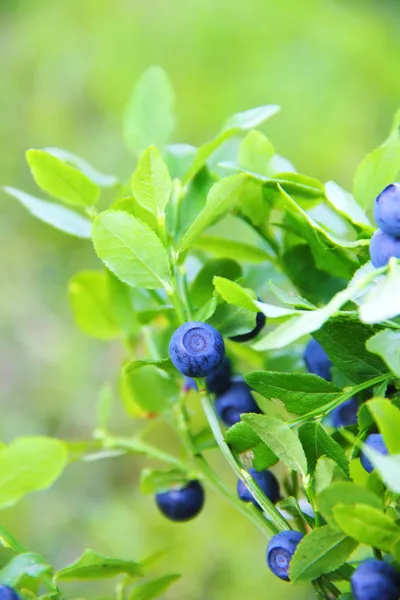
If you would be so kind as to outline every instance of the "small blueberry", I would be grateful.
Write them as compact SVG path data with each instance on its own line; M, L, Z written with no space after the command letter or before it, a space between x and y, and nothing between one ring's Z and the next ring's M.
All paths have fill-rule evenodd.
M329 381L332 379L331 372L332 362L331 362L322 346L315 340L311 339L308 343L305 349L304 358L307 369L310 373L315 374Z
M350 425L357 425L357 415L359 406L355 398L352 398L342 403L332 411L330 415L332 426L335 428L346 427Z
M394 567L383 561L375 559L370 559L360 564L351 577L351 587L354 600L398 600L400 597L400 575Z
M259 413L261 412L254 399L251 393L251 388L244 381L238 380L240 381L233 381L228 389L224 393L217 396L215 402L215 407L217 412L221 419L225 424L230 426L240 421L240 415L244 413Z
M379 268L385 266L389 261L391 257L400 258L400 238L395 238L387 234L380 230L377 230L372 236L369 249L371 261L374 267Z
M178 328L174 333L171 339L169 347L169 351L171 359L175 367L184 375L188 377L204 377L214 371L221 363L224 357L225 352L223 339L221 335L215 328L208 324L200 322L188 322Z
M377 225L384 233L394 237L400 237L400 183L394 183L387 186L378 196L375 201L374 214Z
M297 531L290 530L286 530L275 535L270 541L267 550L267 562L270 569L276 576L285 581L289 581L289 572L291 560L299 543L304 536L303 534Z
M232 371L231 362L229 358L225 357L219 367L209 375L206 378L206 383L208 391L212 393L219 394L225 392L228 388L230 384L230 380Z
M237 342L246 342L256 337L264 327L266 323L266 316L261 312L256 313L256 324L254 329L249 332L230 337L231 340Z
M388 450L381 434L369 434L364 443L373 450L381 454L386 455L388 454ZM374 466L364 452L361 452L360 459L362 465L367 472L370 473L374 470Z
M280 492L279 483L274 474L268 470L258 471L252 468L248 470L250 474L264 493L274 505L280 498ZM254 498L241 479L239 480L237 486L237 492L240 499L245 502L251 502L258 507L258 503Z
M199 481L193 480L183 487L171 489L167 491L157 493L155 497L157 505L163 514L172 521L183 522L194 518L201 510L204 504L204 490Z

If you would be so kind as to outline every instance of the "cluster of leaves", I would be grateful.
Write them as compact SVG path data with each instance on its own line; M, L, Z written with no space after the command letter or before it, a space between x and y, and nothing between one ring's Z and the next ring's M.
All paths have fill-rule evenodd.
M7 186L6 191L22 203L34 216L66 233L91 240L104 268L78 272L69 283L69 295L75 322L86 334L104 340L120 339L126 343L127 355L118 378L118 391L127 413L135 419L158 415L174 426L186 451L184 460L173 456L139 438L122 438L109 433L110 392L107 387L100 397L95 439L79 446L37 437L17 441L0 451L0 504L7 507L28 492L47 487L58 477L69 460L108 456L127 452L140 453L168 464L171 470L145 470L142 480L142 490L149 494L195 476L211 479L201 455L218 445L239 475L250 465L261 471L280 461L288 468L287 497L280 504L308 534L300 544L291 566L291 581L311 581L328 574L332 580L347 581L353 569L346 562L361 543L391 554L399 562L400 414L396 381L400 376L400 264L393 258L387 267L375 270L369 261L369 241L374 229L370 219L372 199L395 178L400 168L399 112L386 142L366 157L357 170L353 195L332 181L325 184L297 172L290 162L278 155L271 141L255 129L279 111L276 105L263 106L233 115L212 140L197 148L186 144L167 144L175 125L172 88L162 69L152 68L145 74L134 91L124 116L124 136L128 147L138 159L137 169L126 182L98 172L83 160L61 149L28 150L27 161L38 187L63 204L39 198ZM197 392L191 392L193 402L181 392L182 380L168 358L168 342L176 326L185 320L207 321L228 338L254 329L257 312L265 313L269 326L255 342L245 346L227 340L227 350L253 390L264 414L247 414L223 435L214 414L208 414L210 424L192 425L198 409ZM143 575L143 568L135 563L104 558L87 551L78 562L55 573L53 581L123 572L132 577ZM323 346L334 366L332 383L306 372L299 357L310 333ZM359 400L358 426L334 432L324 418L336 407L357 393ZM358 456L364 439L375 428L381 432L390 453L387 457L367 450L375 469L370 476L361 468ZM152 598L176 577L171 575L133 589L129 598ZM284 526L278 512L252 483L246 481L278 528ZM302 494L313 504L314 516L305 515L298 502ZM0 571L0 581L9 581L4 573L25 556L21 553ZM36 579L53 572L39 561ZM32 577L29 564L18 579ZM99 196L107 188L108 206Z

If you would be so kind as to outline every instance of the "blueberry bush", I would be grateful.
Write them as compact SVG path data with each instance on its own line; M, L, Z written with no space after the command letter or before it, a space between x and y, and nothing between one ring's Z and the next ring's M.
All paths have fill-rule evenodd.
M25 157L37 186L56 201L34 196L9 186L4 190L37 218L66 234L86 239L99 259L97 270L81 269L69 282L68 291L74 322L85 334L104 341L120 339L125 358L112 386L107 381L99 397L93 438L79 444L43 436L20 437L0 450L0 508L12 506L27 494L51 487L71 461L131 454L145 455L153 466L143 469L140 486L167 519L182 523L206 511L210 488L237 509L237 519L248 518L266 539L266 569L289 584L310 583L318 599L395 600L400 597L400 407L400 194L395 179L400 169L400 111L386 141L365 158L355 173L353 194L331 181L324 183L296 171L258 128L280 110L276 105L264 105L231 116L213 139L198 147L170 142L175 126L172 86L163 70L155 66L141 76L124 113L124 138L138 165L125 181L98 171L82 159L61 148L31 149ZM56 570L44 557L23 547L6 528L0 528L0 544L12 554L0 571L0 598L48 599L68 598L63 582L116 577L116 600L149 600L160 597L179 578L179 574L151 575L156 555L141 561L104 556L88 548L76 561ZM128 418L143 423L142 430L130 437L111 430L110 421L115 396L121 400ZM180 442L180 452L174 454L146 439L147 431L160 422L168 424ZM209 461L212 452L220 452L237 478L237 489L230 489ZM279 462L282 469L269 471Z

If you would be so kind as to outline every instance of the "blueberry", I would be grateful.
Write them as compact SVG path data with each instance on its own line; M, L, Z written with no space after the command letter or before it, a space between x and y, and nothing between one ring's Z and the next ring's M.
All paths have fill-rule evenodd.
M240 415L244 413L260 413L260 410L251 394L251 389L244 381L238 380L240 381L233 381L227 391L220 395L218 395L215 401L215 407L219 416L225 424L230 426L239 421L240 421Z
M194 379L184 376L183 392L187 393L191 390L198 390L198 387L196 382Z
M219 367L209 375L206 378L206 383L208 391L216 394L220 394L226 391L230 385L230 381L232 370L231 362L229 358L225 357Z
M290 563L298 544L304 536L301 532L290 530L286 530L275 535L270 541L267 550L267 562L270 569L276 576L285 581L289 581L289 573Z
M224 357L225 352L223 338L215 328L208 324L200 322L188 322L178 328L174 333L171 339L169 347L169 351L171 359L176 368L183 374L189 377L203 377L213 372L221 363Z
M365 444L380 454L387 455L388 451L382 436L381 434L371 434L365 439ZM362 465L367 472L370 473L374 470L374 466L364 452L361 452L360 460Z
M244 342L248 341L252 339L258 335L265 325L266 321L266 317L263 312L258 312L256 316L256 324L253 330L249 332L230 337L231 340L237 342Z
M374 267L379 268L386 265L391 257L400 258L400 240L389 235L380 230L377 230L372 237L369 248L371 261Z
M332 411L330 416L332 425L335 428L344 427L357 424L357 414L359 406L355 398L352 398L342 403Z
M332 379L331 372L332 363L328 357L325 351L319 343L312 338L307 345L305 350L304 357L307 369L309 372L317 375L329 381Z
M20 598L16 591L12 588L6 585L0 584L0 600L20 600Z
M375 201L374 214L377 225L384 233L394 237L400 237L400 183L394 183L387 186L378 196Z
M351 587L354 600L397 600L400 596L400 575L393 566L383 561L371 559L360 564L351 577Z
M249 472L258 485L273 504L279 501L280 495L279 483L272 471L264 470L260 472L251 468ZM258 508L258 504L244 484L242 480L239 480L237 486L237 492L240 499L245 502L253 502Z
M157 493L155 497L157 505L163 514L172 521L183 522L194 518L201 510L204 504L204 490L199 481L193 480L183 487L168 490L168 491Z

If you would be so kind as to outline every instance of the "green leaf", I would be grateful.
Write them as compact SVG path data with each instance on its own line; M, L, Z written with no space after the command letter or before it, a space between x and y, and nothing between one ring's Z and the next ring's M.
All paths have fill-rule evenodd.
M176 574L167 575L153 579L144 583L141 583L133 588L129 596L129 600L152 600L159 597L176 581L182 576Z
M167 358L159 360L135 360L125 365L124 369L127 375L131 374L136 370L144 367L151 366L155 367L169 374L178 375L177 371L170 358Z
M358 545L356 541L331 528L327 525L313 530L301 540L291 561L290 568L290 580L292 583L299 582L311 582L323 574L333 571L343 565Z
M168 144L165 150L165 159L167 166L172 178L182 179L192 163L197 151L196 147L188 144L180 143L175 144Z
M381 499L374 493L368 489L350 482L335 482L320 492L317 498L317 505L318 509L330 525L337 528L338 524L335 519L334 514L334 508L339 504L345 504L351 506L355 504L361 504L370 506L380 511L383 507Z
M274 145L259 131L253 130L248 133L240 146L238 160L239 166L250 171L267 176L271 175L269 167L269 163L275 153Z
M400 539L400 528L391 518L386 515L382 511L370 506L362 504L349 505L343 503L335 506L333 510L334 517L339 527L348 535L355 539L360 543L372 546L390 552L392 548Z
M304 415L315 409L323 406L336 399L343 391L332 383L312 374L283 373L270 371L255 371L245 375L246 382L256 391L261 394L266 398L272 400L279 400L283 402L288 412L300 415Z
M277 506L278 508L286 511L292 516L296 519L300 519L306 523L313 529L315 523L314 519L304 512L303 511L297 499L292 496L287 496L285 499L280 501Z
M320 493L331 484L334 476L334 472L336 468L336 463L332 460L325 456L321 456L317 461L317 462L313 479L315 493L318 494Z
M299 429L298 434L307 458L309 474L313 474L317 464L317 460L324 455L335 461L345 476L349 478L349 465L347 457L342 447L336 441L332 439L320 423L312 422L303 424Z
M242 269L238 262L229 258L223 259L215 259L207 261L202 267L196 276L190 288L190 294L192 301L196 307L200 307L208 301L214 292L214 288L213 279L215 275L223 274L226 278L234 280L240 278L242 274Z
M172 184L168 169L157 149L153 145L143 153L136 170L132 178L132 191L135 198L142 207L148 211L156 215L162 215L165 211L167 205L171 194Z
M361 322L372 324L387 320L400 315L400 294L398 293L400 288L400 264L393 257L389 262L387 275L383 275L381 279L362 302L359 311Z
M383 437L390 454L400 454L400 439L399 435L400 427L400 409L392 403L389 399L383 398L377 398L369 401L367 405L369 410L372 414L378 426L379 430Z
M354 194L360 206L368 210L371 206L373 201L376 197L386 186L394 181L400 168L400 138L399 134L400 116L400 109L395 115L392 127L389 136L385 142L366 156L357 169L354 182Z
M39 436L18 438L0 452L0 509L13 505L21 498L31 492L47 489L58 479L67 463L67 451L64 443L55 439Z
M4 191L11 196L15 198L27 209L29 213L43 222L65 233L81 238L90 238L91 224L90 220L82 216L67 208L52 202L48 202L21 191L12 187L5 187Z
M107 270L107 282L109 301L112 307L113 316L120 330L128 337L135 337L139 332L142 321L143 313L139 311L135 311L133 300L133 289L118 279L114 274ZM165 307L158 307L163 310Z
M65 162L70 164L78 169L88 178L94 183L101 187L107 188L114 187L118 184L118 178L115 176L102 173L96 169L85 160L70 152L64 149L53 147L47 147L43 149L48 153Z
M400 377L400 332L395 330L388 329L384 329L367 340L366 347L368 351L381 357L389 368L396 376Z
M328 202L343 216L350 220L354 224L366 231L373 232L373 228L365 212L350 193L345 191L337 183L330 181L325 184L325 191Z
M381 359L367 351L365 345L367 341L377 330L370 326L355 322L335 320L336 321L327 323L317 332L313 336L323 347L328 356L335 366L351 380L355 383L361 383L365 381L379 376L388 372L387 367Z
M305 476L307 469L307 459L296 432L290 428L288 423L277 418L264 415L250 414L246 414L242 416L242 420L252 428L266 445L282 460L287 467L299 472Z
M163 411L169 404L172 398L175 400L179 392L179 388L177 382L171 378L159 368L150 364L144 366L144 360L139 368L124 368L121 375L120 390L124 406L128 413L135 417L140 416L148 416L149 413L157 413Z
M256 313L239 307L233 306L223 303L218 306L215 311L209 319L210 324L214 326L224 337L229 338L247 333L255 328L256 324Z
M195 240L192 246L193 248L210 252L219 257L226 258L232 256L243 262L258 263L274 260L271 254L261 248L256 247L244 242L208 235L204 235Z
M73 276L68 285L70 303L76 324L84 333L95 338L107 340L119 337L121 333L114 316L109 294L107 273L99 271L82 271Z
M179 488L184 486L191 478L189 473L180 469L176 468L164 471L146 468L141 472L140 488L142 493L147 494L154 494L160 492L166 491L172 488Z
M55 579L66 581L87 580L111 578L122 573L129 575L131 577L139 577L143 575L141 565L138 563L128 560L124 560L107 557L99 554L87 548L78 559L69 565L59 570L55 574Z
M147 289L151 289L164 287L169 290L169 281L171 274L167 253L160 240L150 227L133 216L121 211L104 211L94 221L92 231L92 238L97 255L116 276L122 281L133 287L141 287Z
M68 165L58 158L42 150L28 150L26 154L27 160L33 176L38 186L44 191L68 204L76 206L90 206L96 203L99 197L100 193L99 187L94 183L80 171Z
M30 552L26 552L13 557L9 563L0 570L0 582L13 588L20 586L27 577L35 579L40 579L43 575L52 572L52 567L48 564L47 564L43 557L36 553Z
M107 427L110 415L113 402L113 396L112 389L110 385L104 385L101 390L97 404L96 409L97 419L100 427L104 429Z
M175 116L172 110L174 102L174 93L170 82L165 72L161 67L152 66L142 76L135 88L125 110L123 121L123 132L125 141L130 151L135 154L143 152L147 148L152 145L162 149L170 137L175 127Z
M177 251L180 252L191 246L194 240L208 227L215 221L225 215L235 205L239 198L243 186L246 179L245 175L235 175L221 180L211 187L206 203L203 209L197 216L189 228L184 234L178 245Z
M246 459L250 459L253 467L260 471L265 469L277 463L279 459L274 453L260 438L251 427L244 422L240 421L228 429L225 435L225 440L235 453L247 453Z
M386 456L371 450L365 445L364 451L379 473L382 479L388 488L395 493L400 494L400 455Z

